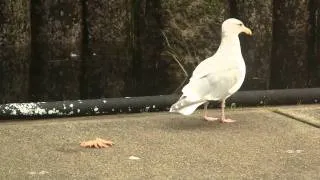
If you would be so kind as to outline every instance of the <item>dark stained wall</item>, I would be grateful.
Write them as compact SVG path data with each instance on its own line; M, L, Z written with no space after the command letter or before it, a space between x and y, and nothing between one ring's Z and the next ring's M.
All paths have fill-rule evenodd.
M252 29L253 33L253 37L244 36L240 36L242 44L242 49L243 55L247 65L247 72L245 82L241 89L267 89L270 84L270 71L272 45L273 35L272 37L273 23L273 0L235 0L235 8L232 14L236 17L242 20L246 25Z
M168 87L167 93L171 92L180 92L182 84L191 77L193 69L203 60L213 55L220 44L221 32L221 23L230 16L229 2L226 0L199 0L195 1L183 0L179 1L171 0L161 1L161 23L163 26L161 33L163 40L164 48L162 51L163 59L169 61L169 66L167 67L168 75L171 79L171 82Z
M79 98L80 94L79 88L80 86L79 77L82 58L81 59L82 37L82 17L81 0L72 0L56 1L46 0L40 1L36 0L32 0L31 17L32 39L32 57L30 71L30 80L29 84L31 100L43 101L65 99L74 99Z
M28 1L1 1L0 4L0 100L2 103L9 102L22 102L28 100L29 74L30 60L31 42L30 11L30 6Z
M183 84L186 83L196 65L206 58L213 55L220 43L220 25L226 18L235 17L240 19L253 30L253 37L240 35L243 55L247 66L247 75L242 90L259 89L320 87L320 4L318 0L291 1L261 0L144 0L71 0L55 1L43 0L17 0L0 2L0 102L46 101L108 97L136 96L179 93Z
M86 2L86 15L85 19L86 21L88 44L87 43L88 52L85 59L84 70L85 75L83 89L85 94L84 97L90 98L109 97L120 96L125 93L125 89L130 87L126 87L127 83L132 77L130 74L132 61L132 38L134 37L132 27L132 18L134 9L132 7L132 2L127 0L90 0Z
M308 69L309 64L308 53L309 46L308 39L308 35L312 33L309 22L311 14L309 10L309 5L312 0L293 0L291 1L274 1L274 6L273 10L274 14L273 45L271 68L271 88L300 88L307 87L309 82L308 79L309 74Z

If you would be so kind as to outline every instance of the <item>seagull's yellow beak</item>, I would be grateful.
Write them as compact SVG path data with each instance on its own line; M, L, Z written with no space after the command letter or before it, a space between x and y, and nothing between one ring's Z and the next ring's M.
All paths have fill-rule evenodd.
M252 35L252 31L248 28L244 26L243 27L243 32L251 36Z

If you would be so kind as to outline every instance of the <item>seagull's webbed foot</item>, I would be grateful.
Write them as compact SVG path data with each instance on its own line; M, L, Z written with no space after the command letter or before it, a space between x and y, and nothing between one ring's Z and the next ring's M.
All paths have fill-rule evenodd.
M230 119L226 118L228 119L220 119L220 122L223 123L231 123L236 122L236 120Z
M208 116L204 116L204 120L209 121L216 121L220 119L218 118Z
M210 102L206 102L204 105L204 117L203 115L204 119L204 120L209 121L216 121L220 119L218 118L208 116L207 107L209 103Z
M237 121L227 118L225 118L225 111L224 113L225 105L225 100L226 99L222 100L221 105L221 117L220 122L223 123L232 123Z
M204 120L206 121L210 121L210 122L219 120L221 123L232 123L237 121L235 120L227 118L229 119L214 118L216 117L214 117L204 116Z
M215 121L219 120L222 123L230 123L235 122L237 121L227 118L225 118L224 107L225 109L225 100L223 100L221 106L221 118L217 118L208 116L207 107L209 103L210 102L206 102L204 105L204 120L209 121Z

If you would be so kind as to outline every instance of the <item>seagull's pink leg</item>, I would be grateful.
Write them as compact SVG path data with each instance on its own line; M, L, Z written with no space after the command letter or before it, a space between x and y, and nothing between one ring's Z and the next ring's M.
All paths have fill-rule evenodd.
M204 105L204 119L207 121L214 121L218 120L218 118L212 117L210 117L208 116L207 107L209 104L209 102L206 102Z
M231 119L226 119L225 116L225 111L224 113L225 105L225 99L223 99L221 103L221 117L220 121L223 123L231 123L236 121Z

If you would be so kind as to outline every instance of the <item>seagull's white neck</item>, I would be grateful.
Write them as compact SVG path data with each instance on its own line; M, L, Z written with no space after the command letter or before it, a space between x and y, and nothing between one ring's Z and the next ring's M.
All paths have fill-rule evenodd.
M233 55L241 55L242 58L242 56L240 42L239 38L237 34L235 35L231 35L223 34L222 36L221 43L217 52L228 52L228 54Z

